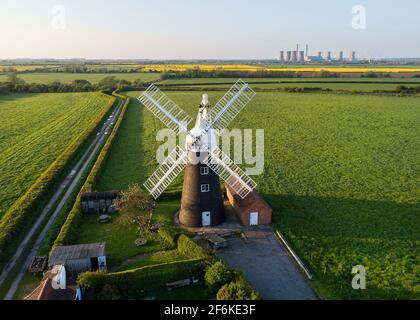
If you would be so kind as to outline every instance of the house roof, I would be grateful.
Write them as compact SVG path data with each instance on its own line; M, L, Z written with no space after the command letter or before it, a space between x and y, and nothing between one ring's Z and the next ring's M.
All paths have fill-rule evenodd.
M58 246L52 253L49 260L49 265L51 266L55 265L60 264L68 260L80 259L97 257L105 255L105 245L104 241L99 243L95 243L75 245L63 246Z
M270 206L259 193L255 191L255 190L251 192L243 199L231 188L226 184L225 185L226 189L227 189L234 199L235 200L235 204L238 208L240 211L245 212L251 210L257 207L261 209L261 206L265 207L270 210L272 210Z
M76 284L71 282L67 284L66 289L54 289L52 286L51 272L47 272L37 288L36 288L29 294L23 300L74 300L76 294L77 286Z

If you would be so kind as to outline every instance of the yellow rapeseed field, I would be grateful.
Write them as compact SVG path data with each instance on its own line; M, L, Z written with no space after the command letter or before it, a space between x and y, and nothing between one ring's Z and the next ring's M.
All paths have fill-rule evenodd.
M196 69L207 71L221 70L230 71L267 71L304 72L319 72L326 71L340 73L363 73L368 72L391 73L413 73L420 72L420 68L383 67L305 67L294 66L290 67L286 66L272 67L267 67L239 64L201 64L197 65L193 64L148 64L140 66L144 71L172 72L181 71L186 71Z

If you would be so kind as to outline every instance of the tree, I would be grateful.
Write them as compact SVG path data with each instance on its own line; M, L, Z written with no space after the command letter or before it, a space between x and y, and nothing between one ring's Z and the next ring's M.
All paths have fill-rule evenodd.
M25 84L25 81L22 79L18 78L16 73L9 73L6 78L7 80L5 81L13 85L24 84Z
M144 86L144 82L140 79L136 79L133 81L133 85L136 87L140 87Z
M119 79L118 86L120 88L126 87L131 85L131 82L127 80L123 79L121 79L120 81Z
M244 277L239 277L238 279L229 283L224 285L217 293L217 300L256 300L260 299L258 292L248 283Z
M78 86L90 86L91 84L88 80L82 79L77 79L73 80L73 85Z
M98 82L99 87L103 89L116 89L118 82L118 81L115 76L108 76L102 79Z
M225 284L230 282L240 275L240 273L226 264L221 261L218 261L208 267L205 274L205 281L208 286L212 292L216 292Z
M119 198L115 199L113 203L121 212L138 213L142 211L149 213L147 224L150 225L154 209L156 208L156 204L153 199L149 195L144 192L138 184L133 184L128 187L128 189L121 191Z

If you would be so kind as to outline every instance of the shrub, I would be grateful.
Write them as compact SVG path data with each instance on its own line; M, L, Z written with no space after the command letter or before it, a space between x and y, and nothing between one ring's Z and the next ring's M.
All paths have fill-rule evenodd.
M242 275L236 280L224 285L217 293L217 300L256 300L260 299L260 295L258 293L247 281Z
M158 235L171 247L175 247L175 240L172 234L170 229L166 227L160 227L158 230Z
M180 235L178 239L178 250L179 252L187 257L192 258L204 259L209 257L207 256L209 256L206 251L192 240L186 236L184 235Z
M119 300L121 297L118 289L112 285L106 284L102 289L97 295L97 299L100 300Z
M165 287L166 283L176 281L182 279L194 277L199 277L202 267L199 259L193 259L181 261L171 262L152 266L148 266L115 273L93 272L80 273L77 280L77 284L87 289L93 289L97 293L97 299L106 297L113 293L115 298L117 292L121 294L121 299L140 299L145 297L147 291L152 291L160 290ZM112 287L106 289L107 285Z
M237 277L240 276L240 272L232 268L223 262L221 261L217 261L208 267L205 274L205 281L209 288L212 292L216 292L224 285L232 281Z

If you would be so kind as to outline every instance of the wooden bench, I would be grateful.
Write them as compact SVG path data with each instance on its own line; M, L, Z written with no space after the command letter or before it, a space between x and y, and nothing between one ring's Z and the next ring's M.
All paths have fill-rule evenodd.
M172 290L173 289L187 286L191 285L192 281L191 279L184 279L182 280L176 281L174 282L166 283L168 290Z
M227 246L227 240L223 238L216 234L207 234L205 238L211 245L214 249L218 249L223 248Z

